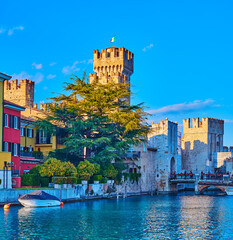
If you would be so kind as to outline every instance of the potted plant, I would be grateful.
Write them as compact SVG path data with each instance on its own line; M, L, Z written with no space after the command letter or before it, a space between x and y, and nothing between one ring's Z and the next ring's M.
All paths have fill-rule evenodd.
M98 164L94 164L89 162L90 161L84 160L86 161L81 161L77 167L77 172L80 177L82 181L83 186L84 185L87 185L90 178L92 176L99 171L99 167L100 168Z
M75 178L73 177L67 177L67 188L72 188L72 184L73 184Z
M62 187L63 181L63 177L55 177L55 181L54 188L60 189Z
M102 175L94 175L94 184L99 184L99 183L102 179Z
M68 187L67 184L67 178L65 177L63 177L63 181L62 188L67 188Z
M112 164L109 164L104 172L103 172L105 177L110 178L107 180L107 184L112 185L114 184L114 180L113 179L117 176L118 172L114 167Z

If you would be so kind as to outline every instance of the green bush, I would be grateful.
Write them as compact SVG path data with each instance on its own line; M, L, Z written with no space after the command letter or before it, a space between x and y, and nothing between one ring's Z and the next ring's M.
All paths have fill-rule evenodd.
M79 177L77 180L77 184L81 184L82 182L82 181Z
M73 184L77 183L77 178L75 177L67 177L67 184Z
M67 182L67 178L65 177L55 177L55 184L66 184Z
M107 178L103 178L105 177L102 178L100 183L107 183Z
M94 181L99 181L100 183L102 179L102 175L94 175Z
M38 166L33 167L29 170L29 174L33 174L40 175L39 171L40 171L41 166L40 165L36 165Z
M40 176L36 174L24 174L22 175L21 176L21 185L24 186L40 186Z
M40 178L40 181L41 187L48 187L49 183L49 178L43 177L44 178Z
M93 188L90 193L91 195L95 195L94 194Z

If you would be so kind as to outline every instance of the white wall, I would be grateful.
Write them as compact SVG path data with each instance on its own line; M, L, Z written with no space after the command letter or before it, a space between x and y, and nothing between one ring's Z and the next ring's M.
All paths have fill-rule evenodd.
M5 181L4 178L4 171L2 170L0 170L0 177L1 181L0 188L1 189L5 188L10 189L12 188L12 181L11 170L9 170L5 171Z

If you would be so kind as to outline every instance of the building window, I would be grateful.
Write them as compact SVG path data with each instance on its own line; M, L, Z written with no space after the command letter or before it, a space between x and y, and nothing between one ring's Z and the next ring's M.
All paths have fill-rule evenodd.
M20 146L20 151L24 152L22 151L24 151L24 146Z
M8 118L8 114L4 114L4 127L9 127Z
M14 129L18 129L18 125L17 127L18 123L18 119L17 116L14 116L13 119L13 127Z
M36 143L39 144L51 144L51 136L46 130L40 129L37 134L37 136Z
M12 143L11 148L11 152L13 156L20 156L20 144L14 143ZM10 148L10 145L9 146Z
M8 152L9 148L8 150L8 142L3 142L3 150L4 152Z
M25 136L25 127L22 127L21 126L20 131L22 137Z
M27 130L27 137L33 138L34 133L32 132L34 132L33 129L29 128Z
M13 156L17 156L17 144L15 142L13 145L13 150L14 148L13 152Z

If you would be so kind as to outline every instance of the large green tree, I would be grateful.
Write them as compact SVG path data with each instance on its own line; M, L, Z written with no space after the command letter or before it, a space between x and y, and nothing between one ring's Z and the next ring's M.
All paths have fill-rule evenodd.
M131 95L130 85L126 83L119 83L109 82L103 85L97 81L91 82L84 75L82 79L76 77L72 78L73 83L66 83L64 87L64 93L52 98L49 106L50 112L45 120L39 121L39 126L48 129L53 132L57 131L58 127L65 133L66 137L63 138L65 148L55 151L52 156L62 160L69 160L75 163L75 159L79 161L86 159L104 166L114 161L119 162L126 151L128 151L131 145L140 143L149 130L146 120L147 115L142 104L134 105L130 105L128 101Z

